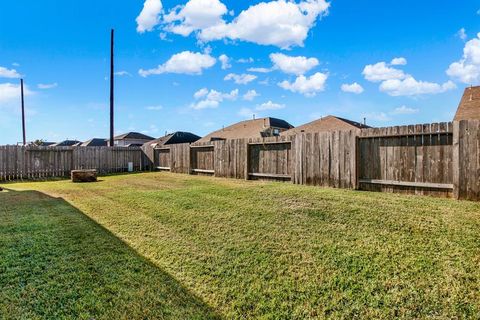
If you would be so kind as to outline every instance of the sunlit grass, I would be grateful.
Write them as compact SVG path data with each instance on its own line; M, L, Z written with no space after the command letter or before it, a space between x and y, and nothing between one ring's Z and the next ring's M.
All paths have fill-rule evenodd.
M433 198L317 188L280 183L267 183L158 173L105 177L97 184L73 184L67 181L8 184L4 186L13 191L0 193L0 286L0 312L15 317L25 317L144 318L206 318L216 315L226 318L396 318L475 318L480 312L480 204Z

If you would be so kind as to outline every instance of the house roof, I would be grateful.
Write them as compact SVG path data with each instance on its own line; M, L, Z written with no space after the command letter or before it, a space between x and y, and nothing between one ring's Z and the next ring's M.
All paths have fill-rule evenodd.
M140 140L153 140L154 138L150 136L141 133L135 132L129 132L115 137L114 136L114 140L135 139Z
M480 120L480 86L476 86L474 87L470 87L466 88L463 95L454 118L454 121L467 120Z
M201 138L200 137L190 132L176 131L178 132L171 133L157 139L155 139L144 144L147 145L160 146L165 145L183 143L192 143L197 141Z
M80 144L80 146L87 147L92 147L107 146L108 144L108 143L107 139L98 138L94 138Z
M294 127L286 121L281 119L268 117L262 118L242 121L229 126L211 133L202 138L197 142L206 142L214 140L234 139L241 138L258 138L262 137L262 133L269 128L290 129Z
M59 142L52 145L50 146L55 147L68 146L72 146L78 143L80 143L80 141L76 140L65 140L60 142Z
M283 132L280 134L286 136L290 135L294 135L299 133L322 132L328 131L345 130L352 130L356 129L371 128L368 126L354 121L330 115L325 117L324 117L305 124Z

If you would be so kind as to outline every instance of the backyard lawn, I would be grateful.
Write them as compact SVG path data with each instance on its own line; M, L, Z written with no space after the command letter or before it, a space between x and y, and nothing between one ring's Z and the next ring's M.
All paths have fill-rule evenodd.
M68 181L2 184L7 190L0 192L0 319L71 318L96 319L162 319L259 318L266 319L343 318L347 319L438 318L478 318L480 313L480 203L423 197L329 189L288 184L232 180L164 173L145 173L102 177L100 182L92 184L73 184Z

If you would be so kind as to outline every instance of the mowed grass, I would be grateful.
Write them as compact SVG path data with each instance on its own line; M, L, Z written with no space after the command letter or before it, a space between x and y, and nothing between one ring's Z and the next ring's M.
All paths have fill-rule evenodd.
M231 180L162 173L146 173L105 177L96 184L73 184L67 181L7 184L8 191L0 194L0 318L169 319L251 318L274 319L342 318L351 319L434 318L438 319L480 318L480 204L435 198L327 189L287 184Z

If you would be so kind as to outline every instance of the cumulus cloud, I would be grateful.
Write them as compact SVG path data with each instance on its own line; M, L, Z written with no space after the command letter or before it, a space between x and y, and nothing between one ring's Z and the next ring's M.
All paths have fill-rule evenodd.
M408 106L403 105L394 109L391 113L391 114L396 115L402 115L415 114L419 112L419 109L407 107Z
M463 51L463 57L459 60L455 62L450 65L446 72L450 77L461 82L468 84L477 84L480 80L480 33L476 35L478 37L466 42Z
M139 15L136 19L137 25L137 32L142 33L148 31L152 31L155 26L159 24L160 20L160 14L162 10L162 4L160 0L145 0L143 8Z
M396 79L403 79L406 77L405 73L401 70L394 68L390 67L386 62L379 62L372 65L366 65L362 73L366 80L373 82L379 82L387 80Z
M39 84L36 86L40 89L46 90L47 89L52 89L58 87L58 83L52 83L50 84Z
M183 51L183 52L175 54L166 62L156 68L151 69L147 70L141 69L139 70L139 74L144 77L146 77L150 75L168 73L186 74L193 75L198 75L202 74L203 70L211 67L216 64L216 59L207 53L196 53L188 51Z
M22 76L14 69L10 69L3 67L0 66L0 78L19 78Z
M234 12L229 10L220 0L190 0L184 5L178 5L163 15L163 19L160 18L162 7L160 0L147 0L141 13L137 18L137 31L141 33L152 30L156 26L161 24L164 31L184 36L195 34L200 41L206 42L225 39L245 41L263 45L273 45L285 49L295 46L302 46L311 29L319 19L327 14L330 4L323 0L276 0L254 4L244 10L230 21L225 21L224 16L234 16Z
M388 94L392 96L415 96L427 94L438 94L455 88L456 86L452 81L448 81L442 84L417 80L411 75L406 73L402 70L392 67L392 65L404 65L407 61L403 58L394 58L389 65L385 62L379 62L375 64L365 66L365 67L362 73L366 80L373 82L381 82L379 87L380 91Z
M227 55L223 54L219 57L219 61L221 62L221 68L224 70L231 68L232 64L231 66L230 60L231 60Z
M274 68L278 69L287 74L302 75L318 65L319 63L318 59L314 58L309 58L302 56L290 56L280 53L274 53L270 54L270 58L273 64L274 64Z
M399 57L392 59L390 63L392 65L405 65L407 64L407 60L403 57Z
M224 77L224 79L225 81L232 80L237 84L242 84L244 85L249 83L257 78L257 76L249 74L237 74L231 73Z
M243 96L243 100L249 101L253 101L256 97L261 96L254 90L248 90Z
M355 82L351 84L344 84L340 87L342 91L351 93L360 94L364 92L364 91L363 87L356 82Z
M426 94L436 94L444 92L456 88L455 84L451 81L448 81L443 84L422 81L418 81L411 76L407 76L404 80L394 79L387 80L381 83L380 87L380 91L384 92L392 96L414 96Z
M247 58L241 58L236 61L239 63L253 63L254 61L255 60L251 57Z
M283 104L274 103L271 101L269 101L256 106L256 110L260 111L269 110L276 110L285 108L285 105Z
M218 0L190 0L185 5L177 6L164 16L164 22L168 24L165 29L170 32L184 36L188 36L195 31L223 24L222 16L226 14L228 10L224 4Z
M203 88L194 93L194 98L199 101L191 104L191 108L198 110L209 108L216 108L225 100L230 100L234 101L238 98L239 90L237 89L233 90L229 93L224 93L214 90L208 90L207 88Z
M5 83L0 83L0 103L8 103L14 101L20 101L21 90L19 84ZM28 96L29 95L33 94L33 92L27 87L29 86L24 86L24 95Z
M286 80L277 84L284 89L300 93L308 97L313 97L319 92L324 91L326 81L328 77L328 74L318 72L309 77L306 77L302 75L297 77L293 84Z
M199 38L204 41L220 40L226 38L233 40L238 40L251 42L262 45L273 45L283 49L287 49L293 46L303 46L304 40L307 38L309 30L314 26L318 18L326 14L330 4L323 0L309 0L298 2L282 0L277 1L261 2L251 6L247 9L243 11L230 23L225 22L203 29L199 33Z

